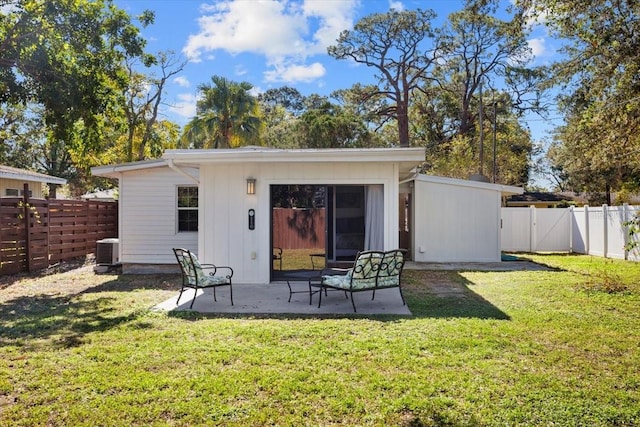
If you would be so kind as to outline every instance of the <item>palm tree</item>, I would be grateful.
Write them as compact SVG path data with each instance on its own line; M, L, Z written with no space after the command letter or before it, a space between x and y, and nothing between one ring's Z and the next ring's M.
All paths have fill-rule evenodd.
M258 143L262 122L259 113L259 105L256 98L248 92L254 87L248 82L237 83L220 76L212 76L212 84L201 84L198 88L203 97L197 102L196 116L186 125L182 138L191 148L229 148Z

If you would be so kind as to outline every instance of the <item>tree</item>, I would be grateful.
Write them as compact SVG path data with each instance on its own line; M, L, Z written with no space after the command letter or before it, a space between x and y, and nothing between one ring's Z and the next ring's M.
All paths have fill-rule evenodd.
M10 0L3 2L3 12L0 19L0 104L15 107L21 105L36 109L45 129L44 136L31 141L29 149L23 148L32 155L34 169L70 180L76 180L105 148L105 136L114 123L118 123L124 102L122 92L129 82L123 63L124 58L140 58L145 63L152 59L143 52L145 43L128 14L114 6L110 0ZM153 22L153 13L146 11L138 19L143 26Z
M297 123L297 130L301 138L306 144L306 148L338 148L361 147L369 145L370 137L369 133L364 123L360 117L345 110L339 106L334 105L327 101L318 108L310 109L303 113Z
M522 109L537 105L539 96L531 89L542 75L539 71L528 69L526 65L530 57L521 13L516 13L511 20L503 20L496 18L497 4L493 2L484 2L470 1L463 10L450 14L447 22L438 34L441 58L431 77L427 82L430 86L428 92L431 97L444 98L448 97L446 104L457 109L456 115L448 123L451 127L448 132L449 137L456 135L468 136L476 134L479 124L479 96L481 91L501 87L501 91L509 94L509 102L514 107ZM526 98L533 91L532 97Z
M162 145L163 140L158 137L156 124L158 119L159 108L161 104L163 91L168 80L183 70L187 62L181 60L170 52L160 52L153 61L158 63L159 76L145 75L135 71L136 59L132 58L125 62L129 78L129 84L122 93L126 102L124 110L127 130L126 153L126 161L134 161L134 151L136 151L135 160L143 160L149 156L151 152L158 152L158 144Z
M298 137L296 128L299 116L305 110L305 98L296 88L286 87L270 89L263 93L259 94L257 98L259 103L263 122L263 131L261 135L261 139L264 144L269 147L286 148L300 148L300 142L302 138Z
M640 175L640 37L640 3L633 0L596 0L589 2L570 0L519 0L518 5L534 18L544 12L544 22L559 40L564 40L563 59L552 65L553 79L548 83L562 88L559 103L565 117L565 123L554 136L554 148L550 155L553 166L567 176L571 188L577 191L605 194L605 201L610 204L612 191L635 185Z
M0 85L0 102L17 103L31 102L43 106L44 121L56 140L69 141L76 122L82 120L85 133L80 140L84 143L99 145L101 128L104 124L105 118L119 103L120 90L126 82L121 63L125 56L135 57L143 55L144 41L126 13L118 9L108 0L16 0L8 2L8 13L0 15ZM142 20L144 26L153 21L153 14L147 11Z
M212 76L212 84L203 84L198 87L203 97L197 102L197 114L185 127L182 139L184 144L196 148L229 148L254 143L258 143L262 122L259 116L259 106L256 98L249 93L253 86L247 82L236 83L219 76Z
M347 30L342 32L337 40L337 44L328 48L328 54L337 59L349 59L376 69L375 77L378 83L374 90L362 92L361 103L381 95L389 100L389 104L376 112L381 116L392 118L397 121L399 145L405 147L410 145L408 110L415 91L420 90L421 83L426 77L426 71L435 64L437 48L433 47L427 51L421 51L422 43L433 36L431 21L435 15L432 10L397 11L393 9L387 13L370 15L360 20L351 31Z
M522 186L526 185L529 179L530 157L534 148L529 131L519 123L516 112L509 102L509 94L501 93L496 95L495 102L487 107L487 118L484 122L484 133L491 136L486 142L483 170L490 171L498 183ZM426 139L427 148L426 160L422 171L432 174L464 179L478 171L478 156L475 132L469 135L454 133L452 137L442 130L448 128L447 122L452 121L459 116L444 117L434 113L442 122L434 121L432 117L424 114L434 100L422 99L417 101L415 122L419 128L422 124L426 138L436 135L444 135L443 139ZM443 91L444 103L448 102L447 93ZM495 153L492 142L495 130ZM416 137L422 137L417 129ZM495 171L493 162L495 154Z
M46 133L42 121L42 117L37 106L28 107L22 104L5 104L0 106L0 163L3 164L25 169L33 169L35 160L33 149L34 142L44 140Z
M423 93L416 94L410 112L412 139L427 147L426 172L461 178L484 171L493 171L494 154L492 144L493 131L496 130L496 180L501 183L523 185L527 183L529 172L529 157L534 147L529 132L517 121L524 109L538 109L541 92L530 89L542 74L540 70L527 68L529 50L521 12L505 20L496 18L497 3L489 1L468 1L464 9L451 14L447 22L436 31L439 59L424 82ZM481 107L485 111L481 119Z
M257 98L263 110L267 112L271 109L282 108L291 116L298 116L305 109L305 97L295 88L285 86L280 88L275 88L269 89L263 93L259 94Z

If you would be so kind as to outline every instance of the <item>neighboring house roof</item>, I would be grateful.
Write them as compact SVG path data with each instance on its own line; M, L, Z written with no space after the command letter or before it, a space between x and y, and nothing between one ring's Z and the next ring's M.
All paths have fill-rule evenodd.
M66 184L67 180L62 178L55 177L40 173L8 166L0 165L0 178L12 179L16 180L34 182L57 184L61 185Z
M92 192L86 193L80 197L85 200L111 201L113 201L116 199L117 191L116 189L109 189L107 190L103 190Z
M566 194L562 194L546 192L525 192L525 193L517 195L512 196L507 199L507 203L529 204L542 203L548 203L552 204L555 203L568 202L575 201L574 197Z

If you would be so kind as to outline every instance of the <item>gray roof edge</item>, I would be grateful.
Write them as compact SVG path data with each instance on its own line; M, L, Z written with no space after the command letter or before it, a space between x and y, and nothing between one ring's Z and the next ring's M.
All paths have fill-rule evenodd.
M0 165L0 178L19 180L25 181L46 183L63 185L67 183L67 179L52 176L36 172L3 165Z
M119 173L129 171L145 169L168 166L166 159L154 159L152 160L148 160L133 162L118 164L98 166L92 167L91 170L92 175L97 176L112 177L116 177Z
M429 182L445 184L462 186L481 189L493 190L500 191L503 195L522 194L525 190L521 187L519 187L501 184L497 184L486 182L468 180L421 174L416 175L416 180L425 182Z

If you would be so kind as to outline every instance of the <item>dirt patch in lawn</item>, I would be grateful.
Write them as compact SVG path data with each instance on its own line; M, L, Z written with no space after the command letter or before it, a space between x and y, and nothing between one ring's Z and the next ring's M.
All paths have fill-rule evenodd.
M57 264L47 269L32 273L23 273L6 276L0 276L0 303L23 297L40 295L64 297L88 292L113 291L122 291L138 289L180 290L180 274L132 275L120 275L116 273L98 274L94 273L95 261L92 255L87 257Z
M403 287L418 295L424 293L443 298L464 298L468 291L463 278L455 271L410 270L403 274Z

